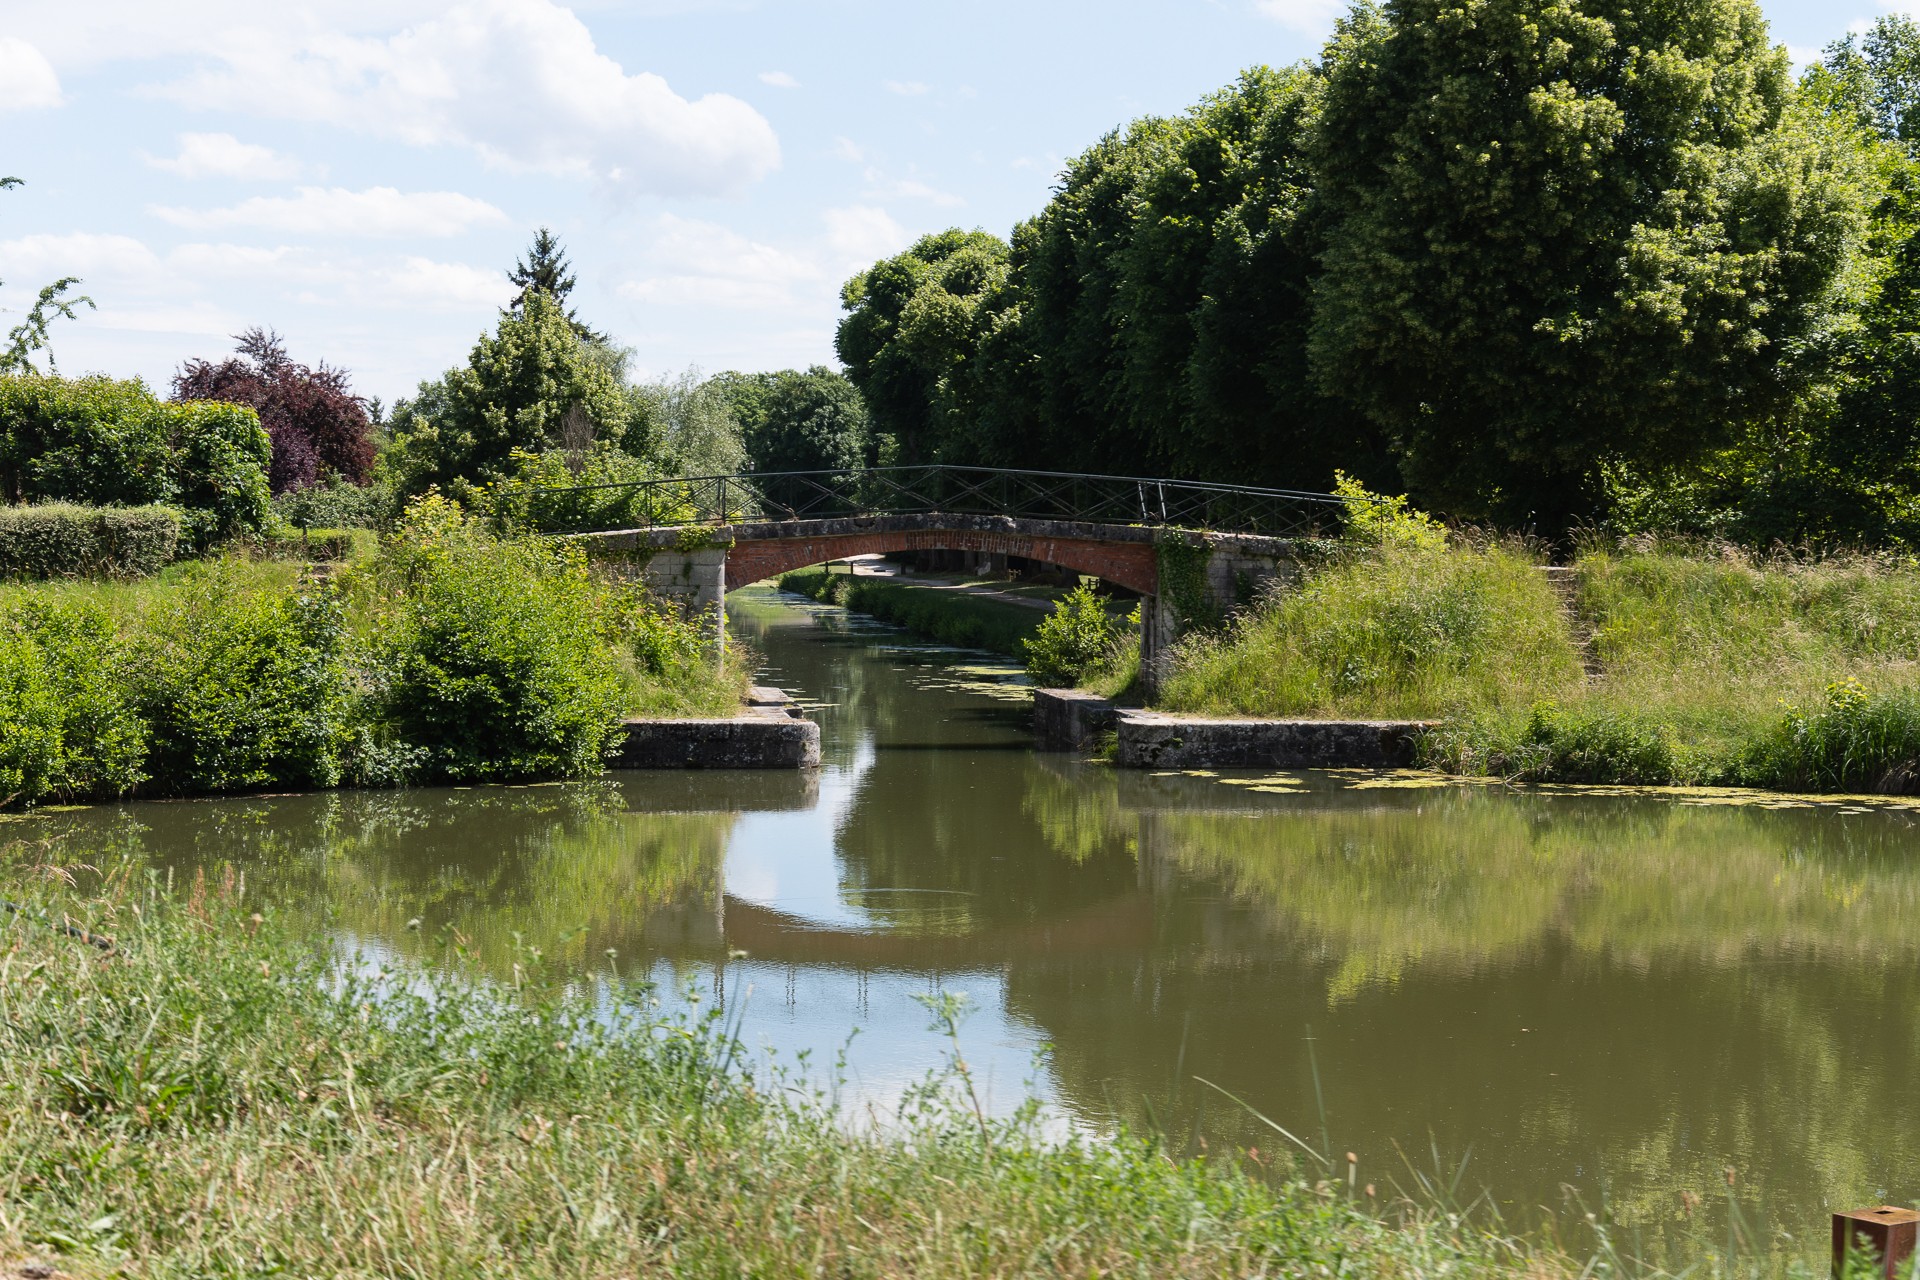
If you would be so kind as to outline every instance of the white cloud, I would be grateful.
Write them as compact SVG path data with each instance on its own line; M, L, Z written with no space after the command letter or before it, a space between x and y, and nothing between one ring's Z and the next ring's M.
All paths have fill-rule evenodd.
M734 194L779 166L779 143L766 119L740 99L715 93L689 101L652 73L631 74L597 49L590 32L573 13L550 0L470 0L385 38L330 33L296 35L256 29L236 33L214 51L221 65L201 69L154 91L190 106L319 122L422 146L461 145L506 168L586 176L629 191L682 196Z
M622 284L617 292L631 300L654 303L676 303L745 308L787 307L794 304L796 287L826 280L824 265L800 253L756 241L720 225L666 214L655 220L656 234L647 256L656 273Z
M796 89L800 87L800 82L792 75L784 71L770 71L761 73L758 77L760 81L773 87L789 89Z
M912 236L883 209L875 206L850 206L827 210L824 215L827 226L827 243L849 272L866 268L878 259L898 253L911 242Z
M838 291L845 278L905 246L911 238L889 214L874 205L825 210L819 234L782 246L755 240L715 223L662 214L654 223L655 234L647 254L648 272L619 286L619 295L639 303L831 314L836 309Z
M49 61L37 47L16 36L0 36L0 112L38 109L59 106L63 100L58 76Z
M1254 0L1253 8L1264 16L1294 30L1310 34L1316 34L1332 30L1333 22L1349 7L1346 0Z
M942 191L922 182L905 179L887 179L876 170L869 169L866 175L868 186L863 195L870 199L903 199L924 200L940 207L954 207L965 203L964 198L949 192Z
M845 136L836 136L834 147L834 153L837 158L853 163L863 163L868 159L866 150Z
M506 214L485 201L454 192L403 193L391 187L377 187L358 192L340 188L301 187L294 197L255 197L228 208L201 210L152 205L147 212L175 225L190 228L252 226L297 234L381 237L457 235L476 225L506 223Z
M222 177L257 181L283 180L298 176L301 167L297 161L263 146L245 143L228 133L181 133L179 137L179 154L172 158L144 157L149 166L187 178Z
M98 322L106 328L227 334L246 324L229 313L223 300L232 296L236 282L248 285L271 306L276 299L360 309L368 307L469 312L506 304L515 290L500 271L413 255L331 256L304 246L257 247L220 243L186 243L160 254L135 237L110 234L31 235L0 244L0 258L22 282L77 274L99 305Z
M883 87L889 92L903 96L922 96L931 92L931 86L921 82L911 81L888 80L883 83Z

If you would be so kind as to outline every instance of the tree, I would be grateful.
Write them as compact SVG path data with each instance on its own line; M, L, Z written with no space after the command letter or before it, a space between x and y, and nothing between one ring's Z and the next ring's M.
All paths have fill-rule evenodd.
M986 232L953 230L924 237L904 253L881 261L848 282L841 293L846 313L836 332L836 350L873 417L875 428L893 437L901 462L923 462L950 456L944 447L957 430L952 392L969 359L983 344L982 322L994 315L994 304L1007 278L1007 243Z
M246 405L255 409L273 444L269 476L275 494L305 488L336 478L357 485L368 482L376 454L367 402L351 392L348 373L323 363L314 369L291 360L278 333L254 327L236 336L236 355L216 364L203 360L187 361L172 381L174 401L218 401Z
M397 402L390 417L391 446L384 462L401 492L418 493L433 485L456 492L510 475L514 450L534 452L562 444L562 423L578 409L596 441L626 447L635 419L625 394L604 361L596 359L554 298L543 290L530 290L518 310L503 311L494 333L480 336L466 366L450 370L436 382L422 383L414 399ZM643 436L648 423L636 425Z
M579 321L573 310L566 307L566 300L577 283L571 266L558 239L548 227L539 227L526 254L507 272L509 280L521 290L509 307L516 313L523 313L529 293L543 292L561 306L566 321L581 339L611 347L611 340Z
M22 321L8 332L6 349L0 351L0 375L38 373L31 359L35 352L47 350L48 372L56 372L49 346L50 328L54 318L76 319L76 307L82 304L93 310L96 304L90 297L83 295L68 296L70 290L81 282L77 277L68 276L61 278L42 288ZM24 185L18 177L0 177L0 192Z
M712 380L730 400L753 471L778 472L856 469L868 463L871 444L867 409L858 391L846 377L822 365L805 370L750 374L724 373Z
M1419 493L1450 510L1560 528L1599 506L1604 465L1670 466L1730 440L1742 425L1786 413L1820 375L1818 361L1803 359L1842 312L1842 280L1864 220L1866 184L1846 140L1816 112L1794 109L1785 51L1772 47L1754 0L1645 5L1628 0L1392 0L1382 9L1358 9L1338 34L1313 149L1313 210L1327 234L1312 298L1311 357L1322 390L1352 400L1391 434Z

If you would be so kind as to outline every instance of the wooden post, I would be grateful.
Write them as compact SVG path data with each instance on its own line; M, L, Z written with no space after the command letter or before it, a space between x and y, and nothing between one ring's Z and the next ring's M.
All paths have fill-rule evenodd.
M1844 1275L1848 1253L1853 1250L1871 1251L1874 1275L1890 1280L1896 1280L1906 1262L1913 1256L1920 1233L1920 1211L1889 1206L1832 1214L1832 1263L1834 1277Z

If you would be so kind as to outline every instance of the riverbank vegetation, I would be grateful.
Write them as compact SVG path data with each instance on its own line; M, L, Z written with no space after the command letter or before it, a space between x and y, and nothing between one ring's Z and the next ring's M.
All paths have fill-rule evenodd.
M1444 532L1404 504L1348 488L1351 542L1296 587L1275 591L1216 633L1197 633L1176 646L1159 705L1168 710L1229 715L1443 720L1423 739L1426 762L1455 773L1560 782L1737 785L1808 791L1908 791L1920 785L1920 565L1903 555L1758 555L1721 543L1591 538L1568 566L1549 567L1537 545Z
M466 782L574 776L599 771L622 714L727 714L739 704L747 673L740 660L716 669L699 629L634 588L595 577L576 547L496 537L449 501L431 498L415 504L372 559L320 574L300 564L231 555L182 565L140 582L61 582L0 588L0 799L9 803L411 782Z
M15 848L6 868L10 896L27 900L0 922L7 935L6 1054L0 1056L0 1111L15 1155L0 1171L0 1248L11 1262L46 1260L79 1277L127 1274L736 1275L1154 1275L1560 1273L1559 1261L1450 1216L1407 1211L1392 1225L1363 1210L1364 1195L1262 1176L1285 1155L1218 1152L1206 1161L1174 1161L1137 1135L1044 1137L1032 1111L998 1121L967 1108L962 1068L907 1094L885 1139L848 1127L831 1098L754 1062L717 1019L660 1024L649 1013L648 984L623 977L618 955L591 983L549 970L535 951L518 955L512 983L495 986L367 958L349 964L309 935L294 936L218 875L173 900L124 866L62 869ZM64 931L61 922L114 938L105 952Z

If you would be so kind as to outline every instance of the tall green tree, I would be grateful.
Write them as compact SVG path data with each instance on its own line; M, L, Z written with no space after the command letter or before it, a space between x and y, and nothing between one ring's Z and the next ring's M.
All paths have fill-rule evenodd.
M748 374L728 372L711 380L729 399L753 470L779 472L854 469L868 464L871 445L868 412L859 392L846 376L820 365L808 369Z
M903 253L877 263L848 282L841 295L846 314L836 333L836 349L851 381L858 388L881 431L891 436L901 462L965 461L946 446L957 432L954 387L966 377L968 363L982 347L983 327L1007 279L1007 243L986 232L953 230L924 237Z
M396 403L390 419L390 446L381 463L402 492L417 493L434 484L457 494L469 486L499 479L511 473L513 451L563 447L578 451L596 442L645 456L652 442L632 439L636 426L643 436L649 424L635 422L630 402L604 361L597 359L569 322L556 299L542 289L527 293L517 311L503 312L494 333L480 336L465 366L451 370L436 382L422 384L414 398Z
M1313 298L1311 353L1320 387L1357 404L1393 435L1411 479L1429 501L1455 511L1559 528L1599 506L1604 463L1661 467L1733 439L1740 425L1787 412L1819 375L1818 361L1803 358L1842 313L1844 274L1864 222L1867 182L1847 141L1817 112L1794 109L1785 50L1772 46L1755 0L1391 0L1382 8L1360 8L1339 30L1313 151L1315 216L1327 231Z
M524 310L528 296L536 292L544 293L559 304L568 323L582 340L611 347L611 339L581 322L573 309L567 306L567 299L578 282L572 267L557 236L548 227L540 226L523 257L507 273L508 279L520 290L509 308L518 314Z

